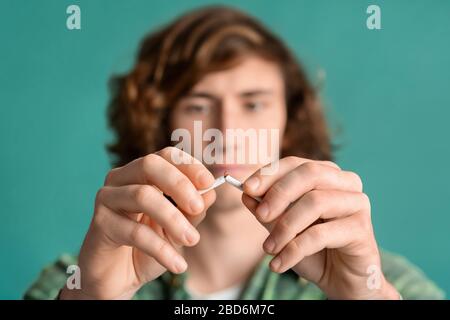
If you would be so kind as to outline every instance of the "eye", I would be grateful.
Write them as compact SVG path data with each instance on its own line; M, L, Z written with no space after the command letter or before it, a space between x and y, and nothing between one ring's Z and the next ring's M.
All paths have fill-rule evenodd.
M262 110L266 106L261 102L256 101L253 101L245 103L245 109L251 112L257 112Z
M204 105L198 104L190 104L186 106L185 105L184 111L189 114L199 114L197 115L203 114L207 114L209 111L209 107Z

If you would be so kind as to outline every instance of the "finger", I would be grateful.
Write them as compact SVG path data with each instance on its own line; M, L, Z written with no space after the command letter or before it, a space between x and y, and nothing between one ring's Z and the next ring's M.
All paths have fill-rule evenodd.
M242 202L262 225L270 232L272 231L274 225L276 224L277 220L267 223L258 220L256 216L256 209L259 203L258 201L242 192Z
M214 190L210 190L202 195L203 198L205 203L205 208L201 214L197 215L187 215L186 217L193 226L196 227L203 221L206 216L207 209L215 202L216 198L216 193Z
M352 172L339 170L330 166L312 162L307 162L293 169L269 187L263 199L256 210L256 212L260 219L267 222L273 220L286 210L288 206L306 193L314 189L320 190L327 189L355 192L362 192L362 182L358 175Z
M111 171L105 184L111 186L116 186L132 184L143 184L154 185L163 192L171 197L180 208L185 212L189 214L198 214L204 210L204 203L194 184L190 179L196 180L197 185L202 185L203 177L201 173L206 171L206 175L211 174L203 167L197 165L197 176L193 178L194 172L189 171L190 177L186 176L176 167L158 154L151 154L142 158L136 159L125 166Z
M211 172L197 159L189 154L175 147L167 147L157 152L162 158L173 165L191 180L191 181L197 189L205 189L209 187L214 183L215 179Z
M256 209L259 203L258 201L244 193L242 193L242 201L245 206L253 213L257 212L256 211Z
M263 196L267 191L276 181L295 168L305 163L310 163L308 162L316 163L332 167L336 169L340 169L338 165L330 161L320 161L312 160L293 156L289 156L279 160L276 166L277 170L274 174L266 175L263 174L265 168L272 167L274 166L273 163L269 164L258 170L247 179L243 184L243 188L244 192L252 196Z
M277 254L293 239L307 228L320 219L326 220L331 219L342 218L360 212L370 215L370 203L368 197L364 193L348 192L333 190L314 190L307 193L291 206L285 213L281 215L270 234L264 242L263 247L265 251L271 254Z
M163 239L148 226L130 219L126 216L117 214L105 206L101 206L94 217L94 227L101 228L108 238L115 244L119 246L123 245L133 247L141 251L150 257L155 259L158 263L174 273L183 273L187 268L187 264L185 260L177 251L173 246Z
M344 248L354 245L354 250L359 250L358 243L364 243L363 238L367 237L371 229L371 224L366 219L365 215L353 215L348 217L314 225L303 232L286 245L280 253L271 260L270 266L273 271L282 273L291 268L300 262L306 257L311 256L321 251L326 248L330 249L337 248ZM352 254L361 254L355 252Z
M198 232L185 217L182 212L166 199L161 192L151 186L145 185L129 185L118 187L103 187L98 194L98 200L114 212L137 213L144 213L154 220L170 234L172 238L180 245L184 245L191 246L197 243L200 237Z
M214 181L214 177L206 168L202 163L187 153L175 147L168 147L159 151L134 160L123 166L111 170L105 180L105 185L110 185L115 186L131 184L149 184L150 179L149 174L154 171L147 172L148 167L155 166L158 168L162 161L157 157L155 155L159 156L174 166L179 170L185 174L198 189L204 189L210 186ZM179 164L171 158L177 159L177 155L180 153L190 161ZM164 174L163 168L167 168L167 166L163 166L160 171Z

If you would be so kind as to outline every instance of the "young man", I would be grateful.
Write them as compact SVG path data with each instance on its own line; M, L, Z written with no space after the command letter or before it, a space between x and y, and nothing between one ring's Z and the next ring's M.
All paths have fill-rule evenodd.
M370 201L364 193L361 179L353 172L344 170L332 162L330 143L322 111L315 92L294 57L280 40L252 18L236 10L220 7L210 7L186 14L171 24L144 39L134 67L129 74L115 79L113 97L109 107L109 122L118 139L108 149L118 157L117 167L109 172L96 198L93 217L78 258L66 256L43 272L40 279L25 293L25 298L96 299L344 299L398 299L443 298L442 292L417 269L402 258L379 250L372 228ZM172 147L171 134L177 129L183 129L195 137L195 123L201 123L203 130L217 129L222 133L230 129L274 130L278 132L281 158L272 174L263 174L261 167L268 163L204 163L191 157L191 163L174 161L180 150ZM208 188L224 171L244 182L244 193L228 184L200 195L198 190ZM66 285L66 266L77 263L81 271L81 289L70 290ZM224 160L231 150L249 155L256 151L224 138L221 151ZM203 152L208 142L202 141ZM254 197L262 197L260 204Z

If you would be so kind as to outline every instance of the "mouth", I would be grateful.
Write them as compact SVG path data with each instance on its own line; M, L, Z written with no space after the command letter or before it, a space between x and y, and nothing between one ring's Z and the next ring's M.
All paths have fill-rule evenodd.
M211 165L209 168L215 177L216 176L221 176L227 174L234 175L240 177L242 176L250 173L256 169L255 166L250 165L230 164L217 164L215 165Z

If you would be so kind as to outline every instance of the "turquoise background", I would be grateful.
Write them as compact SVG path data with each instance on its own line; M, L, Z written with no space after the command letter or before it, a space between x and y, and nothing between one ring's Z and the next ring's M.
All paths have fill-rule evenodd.
M417 264L446 291L450 293L450 205L450 143L450 1L350 1L228 1L259 17L285 39L306 65L315 82L321 69L327 74L322 93L340 150L336 155L338 164L361 174L372 202L375 231L380 245L404 255ZM0 175L0 298L18 299L43 266L53 261L61 252L77 252L89 223L95 194L109 168L109 160L103 145L111 139L105 124L105 109L108 98L107 81L113 73L125 71L129 67L140 40L146 32L188 9L209 1L2 1L0 5L0 136L1 142ZM381 5L383 30L373 31L366 29L366 9L369 4ZM66 7L77 3L81 8L82 29L77 31L66 30Z

